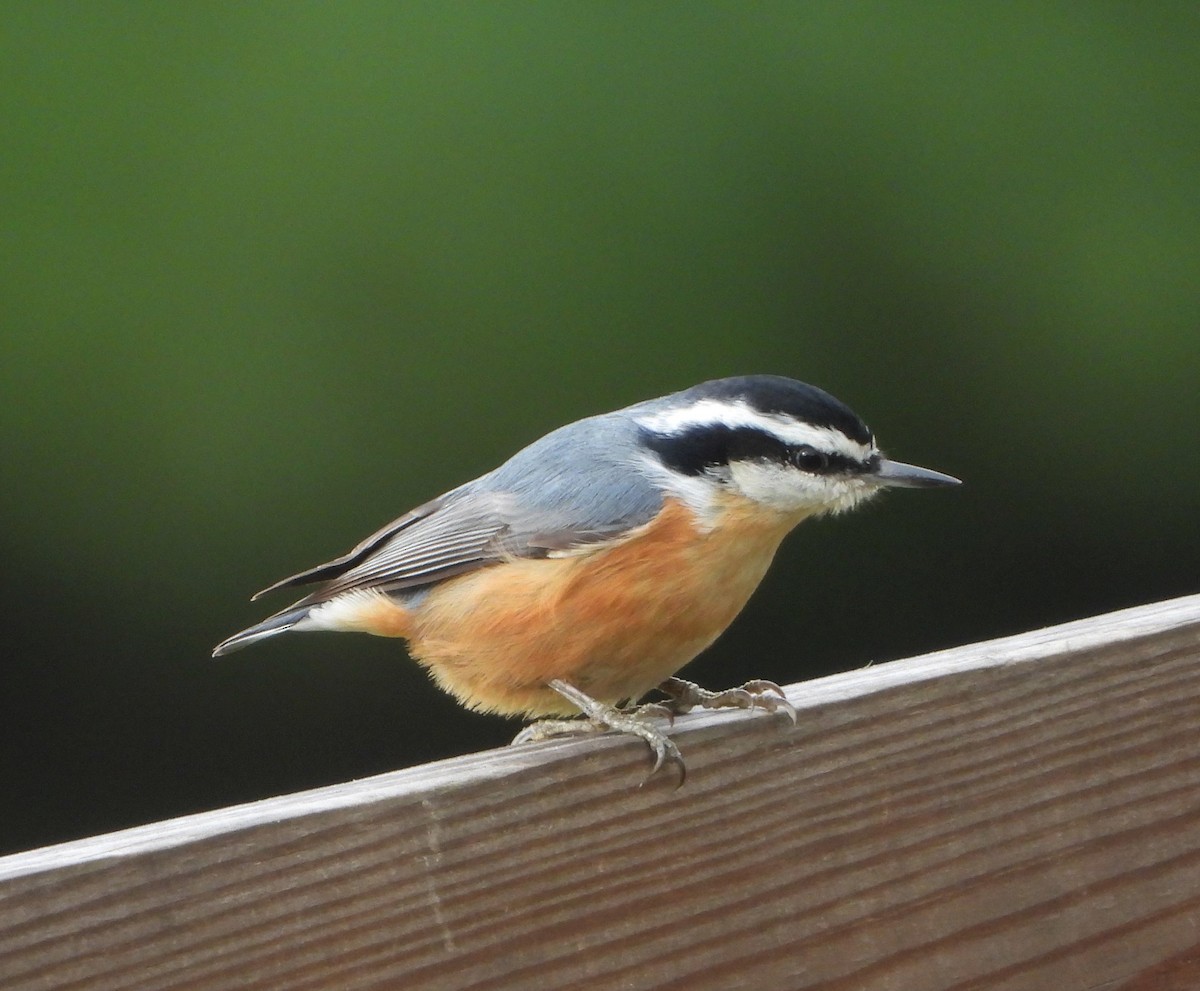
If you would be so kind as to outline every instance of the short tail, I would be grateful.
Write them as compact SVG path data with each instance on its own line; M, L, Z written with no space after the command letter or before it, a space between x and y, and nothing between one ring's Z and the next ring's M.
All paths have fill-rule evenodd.
M221 656L254 644L260 641L290 630L305 619L311 610L311 606L300 606L286 609L253 626L233 635L216 646L213 651L213 657Z

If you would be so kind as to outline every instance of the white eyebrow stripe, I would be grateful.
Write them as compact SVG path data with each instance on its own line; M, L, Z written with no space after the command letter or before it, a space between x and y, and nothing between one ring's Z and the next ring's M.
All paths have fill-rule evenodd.
M867 459L873 452L873 447L856 442L835 428L802 423L781 414L767 414L753 409L741 402L729 402L711 399L702 399L688 406L670 408L638 417L636 421L639 425L661 435L679 435L694 427L717 426L757 429L772 434L788 445L808 445L823 451L841 454L859 461Z

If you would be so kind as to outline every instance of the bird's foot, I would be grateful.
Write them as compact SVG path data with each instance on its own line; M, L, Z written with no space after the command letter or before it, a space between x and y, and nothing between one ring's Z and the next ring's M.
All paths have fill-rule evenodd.
M677 747L662 730L648 723L648 719L662 716L673 722L674 711L670 706L656 703L626 708L619 708L599 701L567 683L557 679L549 681L549 686L581 710L586 719L555 719L541 720L526 727L512 740L513 744L539 741L564 736L584 735L611 730L636 736L646 742L654 756L654 763L647 780L665 765L671 765L678 769L680 787L686 775L685 764Z
M679 715L698 707L706 709L732 708L749 709L760 709L770 713L783 712L795 726L797 719L796 710L786 697L783 689L774 682L763 680L750 681L739 687L718 692L708 691L691 682L679 678L671 677L658 686L658 690L669 697L664 707Z

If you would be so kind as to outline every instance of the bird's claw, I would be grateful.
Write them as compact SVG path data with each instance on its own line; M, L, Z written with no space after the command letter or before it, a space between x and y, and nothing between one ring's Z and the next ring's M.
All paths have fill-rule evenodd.
M551 687L581 709L586 719L551 719L538 721L522 729L513 740L513 744L541 741L557 737L587 735L610 730L637 736L649 746L654 756L654 763L646 779L648 781L666 765L672 765L679 770L677 787L682 786L686 777L686 767L679 749L662 730L647 723L648 718L665 718L673 722L675 711L668 705L654 703L626 708L617 708L594 699L565 682L551 681Z
M797 713L781 686L769 680L752 680L738 687L716 692L706 690L691 682L677 678L669 678L659 686L659 690L669 697L664 706L676 713L686 713L697 707L708 709L730 708L759 709L771 713L781 712L788 717L794 726L797 721Z

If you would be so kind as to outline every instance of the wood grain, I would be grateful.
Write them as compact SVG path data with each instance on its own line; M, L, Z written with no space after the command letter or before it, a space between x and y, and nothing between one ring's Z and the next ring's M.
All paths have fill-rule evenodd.
M1200 606L1199 595L790 687L800 718L795 730L781 717L727 713L683 717L674 735L689 762L689 782L677 792L666 777L640 787L648 759L640 742L613 738L516 747L0 858L0 986L6 989L451 989L897 989L1166 989L1200 959Z

